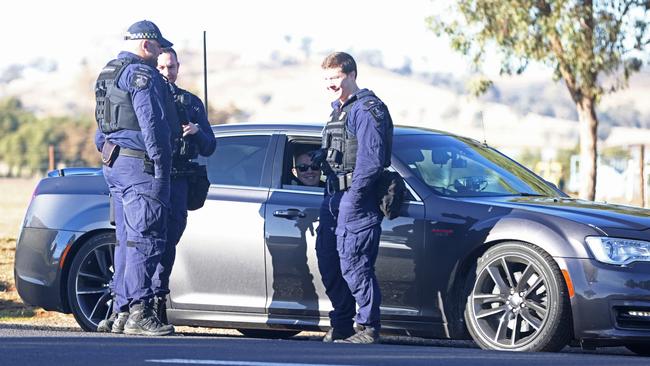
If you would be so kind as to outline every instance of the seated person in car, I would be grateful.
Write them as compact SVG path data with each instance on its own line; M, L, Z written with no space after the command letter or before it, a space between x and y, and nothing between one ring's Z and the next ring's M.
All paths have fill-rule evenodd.
M301 153L295 157L295 164L292 170L293 176L290 184L294 185L311 186L317 186L324 187L324 182L320 181L321 173L320 167L312 162L308 152L304 153Z

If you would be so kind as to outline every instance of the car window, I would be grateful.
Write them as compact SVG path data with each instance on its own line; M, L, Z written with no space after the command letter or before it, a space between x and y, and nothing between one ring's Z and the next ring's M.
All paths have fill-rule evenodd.
M208 159L208 177L211 184L251 186L255 187L260 185L262 172L268 145L270 140L270 136L237 136L235 137L218 137L215 151Z
M436 192L443 195L461 197L507 195L527 195L558 196L557 192L536 175L495 150L463 138L443 135L405 135L394 139L393 151L400 161L407 165L413 173Z
M285 153L284 155L282 184L284 189L293 189L322 191L324 186L325 177L320 170L318 172L311 168L307 171L298 171L299 168L305 169L307 162L311 162L311 159L305 156L311 152L320 148L320 140L309 141L304 139L292 139L290 138L285 147Z

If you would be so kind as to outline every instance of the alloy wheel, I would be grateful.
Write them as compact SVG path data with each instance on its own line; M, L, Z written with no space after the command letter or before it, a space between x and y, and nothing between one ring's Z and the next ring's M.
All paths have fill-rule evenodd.
M498 349L511 349L520 348L533 341L544 326L547 320L549 312L549 305L553 300L554 293L548 290L548 279L533 259L524 254L510 254L497 257L487 264L477 275L475 285L470 296L471 308L471 315L482 337Z
M96 327L101 320L105 319L110 315L112 306L112 298L109 284L113 275L114 251L114 244L104 242L85 253L78 270L74 273L75 279L75 295L79 310L85 319Z

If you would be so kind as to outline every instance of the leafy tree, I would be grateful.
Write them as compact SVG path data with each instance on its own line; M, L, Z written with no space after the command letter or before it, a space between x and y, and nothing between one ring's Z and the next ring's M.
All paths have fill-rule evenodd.
M553 67L555 80L563 80L576 106L580 127L581 182L580 197L593 200L595 195L597 138L598 119L594 109L605 92L613 92L626 86L630 74L639 70L642 65L641 52L650 42L648 19L650 0L456 0L438 14L428 18L431 29L439 35L444 33L450 37L452 47L472 59L474 65L480 70L485 59L486 50L494 44L501 58L501 74L521 74L532 60ZM474 93L481 94L490 87L491 81L483 77L475 86Z

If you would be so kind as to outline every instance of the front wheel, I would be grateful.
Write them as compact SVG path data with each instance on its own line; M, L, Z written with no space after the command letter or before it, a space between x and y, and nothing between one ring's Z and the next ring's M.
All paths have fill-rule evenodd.
M72 260L67 282L67 295L71 310L76 320L82 329L86 331L96 331L98 323L110 315L112 306L112 298L109 284L113 275L113 271L115 240L115 234L106 232L94 235L85 242Z
M482 349L517 351L559 351L570 341L572 325L570 305L566 285L559 267L550 255L538 247L529 244L517 242L510 242L497 245L487 250L482 257L478 259L473 288L467 299L465 311L465 319L471 336Z

